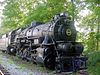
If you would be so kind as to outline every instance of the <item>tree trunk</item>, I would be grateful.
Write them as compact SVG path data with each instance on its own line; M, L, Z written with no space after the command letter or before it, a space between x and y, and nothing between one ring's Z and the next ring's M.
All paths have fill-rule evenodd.
M98 26L97 27L97 45L96 50L99 50L99 28L100 30L99 21L99 17L98 15L97 22Z

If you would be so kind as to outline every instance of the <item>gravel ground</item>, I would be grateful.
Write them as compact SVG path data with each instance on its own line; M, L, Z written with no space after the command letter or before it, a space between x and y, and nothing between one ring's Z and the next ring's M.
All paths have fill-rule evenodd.
M41 65L36 65L31 62L27 62L20 59L22 58L20 58L13 56L0 52L0 63L5 69L6 67L6 71L7 69L9 73L10 72L11 75L54 75L53 71L48 70L44 67L39 66Z
M49 70L44 67L42 67L39 65L33 64L32 62L28 62L23 60L22 59L15 56L12 56L7 54L0 51L0 64L9 72L10 72L11 75L89 75L87 74L68 74L64 73L60 74L55 74L54 71Z

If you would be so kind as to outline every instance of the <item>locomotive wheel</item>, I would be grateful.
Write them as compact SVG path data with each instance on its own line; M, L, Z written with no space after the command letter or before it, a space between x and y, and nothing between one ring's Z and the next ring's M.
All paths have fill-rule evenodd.
M55 69L55 57L51 56L53 55L47 55L49 56L45 56L44 61L44 63L45 67L52 70Z
M10 52L11 47L9 45L7 48L7 53L10 54L11 54L11 50Z
M16 54L16 52L15 48L14 48L10 46L8 46L7 49L7 53L11 55L11 54L14 55Z
M30 58L30 54L28 50L29 49L25 49L23 52L23 56L25 60L26 59L28 61L30 60L27 58Z
M59 64L58 63L55 67L56 73L61 73L61 65Z
M21 53L21 57L24 61L27 57L27 49L26 49L22 51Z

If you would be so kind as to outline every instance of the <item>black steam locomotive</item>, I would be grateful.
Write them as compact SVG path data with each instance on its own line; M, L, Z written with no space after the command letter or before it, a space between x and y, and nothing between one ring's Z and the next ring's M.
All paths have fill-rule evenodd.
M82 54L84 48L82 44L80 42L76 42L76 36L77 32L75 28L74 23L68 15L64 13L60 13L62 14L58 14L53 17L53 20L47 23L35 22L32 23L31 26L25 28L17 29L13 31L8 34L3 35L1 39L0 39L1 41L0 46L1 44L0 49L6 49L7 47L7 53L17 55L21 57L22 59L29 60L35 63L39 63L44 65L46 67L50 69L54 69L58 72L74 72L80 70L86 69L86 64L87 58L84 56Z

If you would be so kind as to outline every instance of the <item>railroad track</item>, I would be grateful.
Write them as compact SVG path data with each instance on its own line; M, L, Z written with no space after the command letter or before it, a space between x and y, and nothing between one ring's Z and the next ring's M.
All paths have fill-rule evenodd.
M88 71L84 70L82 70L78 72L79 74L80 75L89 75Z
M10 74L0 63L0 75L10 75Z
M88 71L86 70L82 70L80 71L79 71L75 73L69 72L68 74L68 72L56 73L53 75L89 75Z

